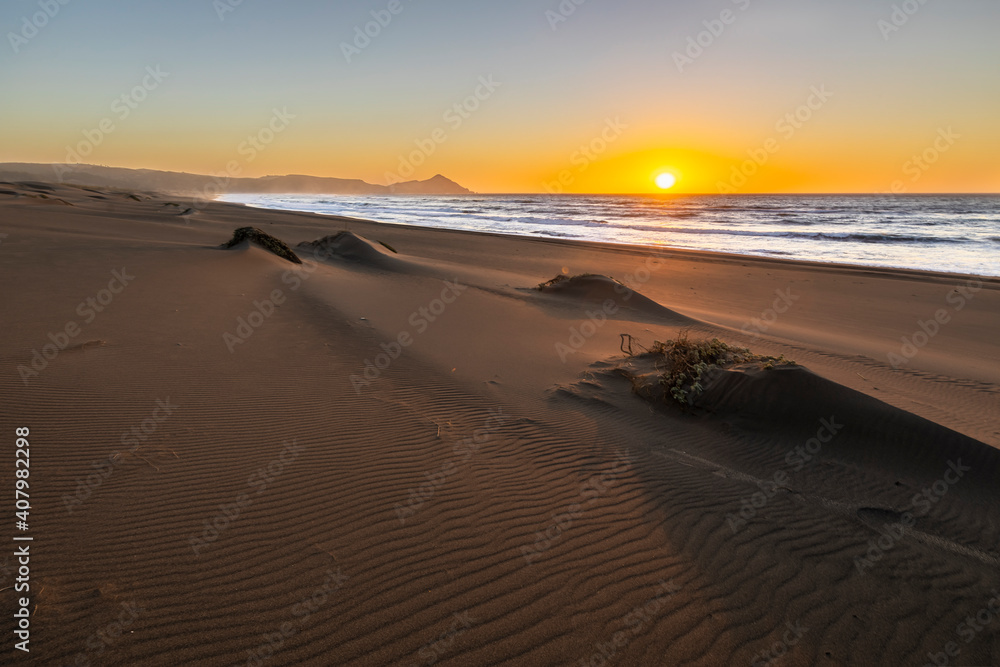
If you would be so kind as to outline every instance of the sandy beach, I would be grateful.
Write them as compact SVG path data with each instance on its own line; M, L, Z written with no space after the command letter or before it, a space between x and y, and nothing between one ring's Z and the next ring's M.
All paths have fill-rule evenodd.
M72 665L997 665L1000 655L1000 279L447 231L214 203L196 211L181 197L39 183L0 183L0 280L4 285L4 325L0 331L4 504L15 507L15 429L30 428L31 664ZM659 367L642 349L683 336L726 343L795 362L748 363L709 372L690 406L664 399L653 377ZM251 242L220 248L246 226L287 243L301 264ZM0 588L16 586L18 556L0 556ZM18 612L17 596L10 589L0 599L6 619Z

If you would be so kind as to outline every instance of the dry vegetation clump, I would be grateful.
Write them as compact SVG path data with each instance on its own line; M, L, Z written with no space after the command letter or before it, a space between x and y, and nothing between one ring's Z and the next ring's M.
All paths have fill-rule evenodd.
M709 340L691 340L687 332L682 332L677 339L664 342L656 341L642 356L651 357L657 370L658 383L672 399L681 405L690 406L703 390L702 381L706 372L715 368L723 369L741 364L756 363L766 370L770 370L776 365L796 365L783 356L775 357L756 354L747 348L732 346L716 338ZM630 356L636 356L632 347L637 345L631 336L623 335L623 350ZM634 388L638 378L632 378Z

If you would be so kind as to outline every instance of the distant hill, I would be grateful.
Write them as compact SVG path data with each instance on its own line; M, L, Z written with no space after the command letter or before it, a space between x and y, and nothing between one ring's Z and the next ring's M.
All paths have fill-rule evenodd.
M458 194L471 194L471 191L461 186L442 175L438 174L430 179L423 181L410 181L398 183L388 187L389 191L396 194L435 194L439 195Z
M37 164L29 163L0 163L0 180L12 181L27 180L52 182L56 181L89 186L200 195L207 197L227 193L270 194L368 194L377 195L400 194L471 194L470 190L441 175L422 181L410 181L387 186L370 184L357 179L343 179L300 175L268 176L257 178L234 178L142 169L132 169L86 165Z

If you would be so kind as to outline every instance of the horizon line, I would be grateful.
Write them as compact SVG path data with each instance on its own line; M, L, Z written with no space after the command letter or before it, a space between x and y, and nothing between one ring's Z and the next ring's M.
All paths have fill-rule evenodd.
M713 192L674 192L670 191L630 192L571 192L479 191L471 191L467 193L437 194L399 194L395 193L363 195L368 196L474 196L478 195L505 196L605 196L684 197L777 196L850 196L915 197L956 196L1000 196L1000 190L989 192L942 191L936 192L860 192L838 191L830 192L760 191L725 193ZM215 175L148 167L126 167L84 163L77 164L54 162L0 162L0 165L61 166L71 169L93 167L104 169L118 169L128 171L152 171L210 178ZM402 181L386 185L368 182L356 177L320 176L304 173L270 174L252 177L239 177L246 180L300 176L308 178L357 181L370 185L387 188L404 183L423 182L441 177L463 187L459 182L439 172L424 179L415 178L410 181ZM359 196L334 193L250 193L229 192L221 194L236 194L326 196Z

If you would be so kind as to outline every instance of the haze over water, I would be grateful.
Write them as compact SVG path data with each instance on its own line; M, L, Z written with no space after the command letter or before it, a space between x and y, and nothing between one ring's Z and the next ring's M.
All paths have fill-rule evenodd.
M845 264L919 269L993 276L1000 276L1000 195L923 195L919 196L835 195L634 196L604 195L551 196L546 195L389 196L231 195L221 197L225 201L244 203L254 207L304 211L418 226L641 245L652 245Z

